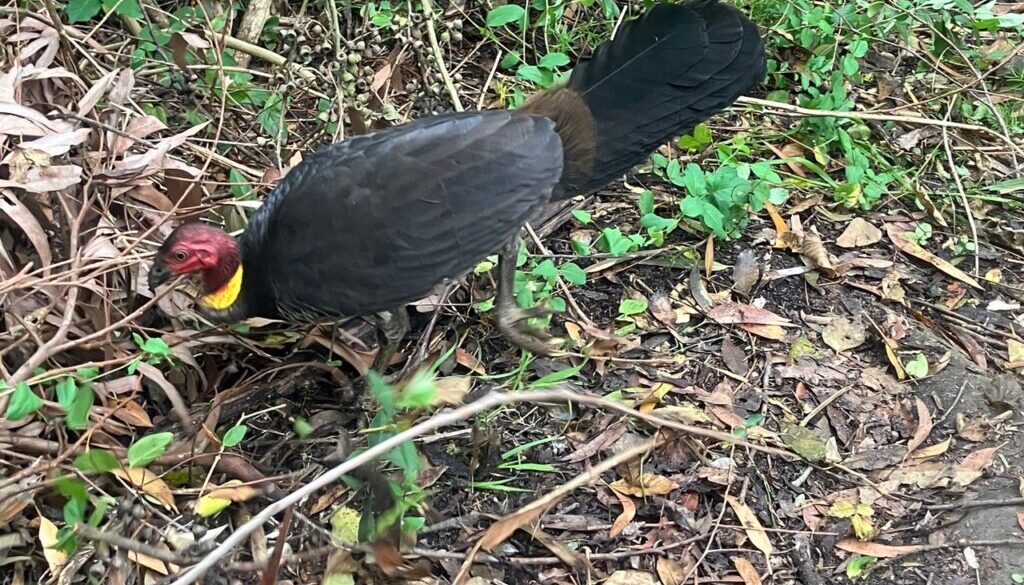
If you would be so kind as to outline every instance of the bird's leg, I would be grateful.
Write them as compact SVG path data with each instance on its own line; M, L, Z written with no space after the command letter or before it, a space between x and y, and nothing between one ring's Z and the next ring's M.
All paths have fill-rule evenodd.
M385 371L401 342L410 329L408 313L403 306L395 309L376 313L372 318L377 326L377 335L379 348L371 367L383 376Z
M546 307L533 307L526 309L520 308L517 304L514 293L516 265L520 241L518 236L505 246L500 253L497 297L496 302L497 324L502 334L518 346L535 354L545 356L553 356L558 352L553 345L562 342L545 331L532 327L527 323L527 319L547 316L558 312Z

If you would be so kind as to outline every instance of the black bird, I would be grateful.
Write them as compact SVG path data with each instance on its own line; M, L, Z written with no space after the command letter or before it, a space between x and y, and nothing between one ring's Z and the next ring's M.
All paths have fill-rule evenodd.
M175 275L199 273L203 281L202 311L213 320L228 321L256 316L306 322L334 320L342 316L375 316L380 324L380 347L374 367L382 370L409 327L404 305L427 295L439 282L465 274L485 256L501 250L496 308L498 328L517 345L542 355L551 353L550 337L526 325L527 318L546 314L542 308L519 309L512 293L519 229L548 203L591 192L618 178L661 145L727 107L761 81L767 72L764 48L757 27L736 9L715 0L693 0L679 4L659 4L640 18L623 24L614 38L576 66L565 86L535 94L515 111L493 110L438 115L328 146L296 165L272 192L237 241L218 228L196 223L181 225L163 243L148 276L151 289Z

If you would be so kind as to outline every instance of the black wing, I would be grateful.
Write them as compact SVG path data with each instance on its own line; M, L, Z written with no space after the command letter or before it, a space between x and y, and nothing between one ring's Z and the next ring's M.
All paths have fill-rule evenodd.
M552 121L545 118L502 111L488 111L437 116L335 144L307 158L287 175L251 220L240 241L247 285L258 287L266 311L275 308L278 315L361 315L394 308L426 296L441 280L460 276L513 237L533 212L546 203L561 174L563 155Z

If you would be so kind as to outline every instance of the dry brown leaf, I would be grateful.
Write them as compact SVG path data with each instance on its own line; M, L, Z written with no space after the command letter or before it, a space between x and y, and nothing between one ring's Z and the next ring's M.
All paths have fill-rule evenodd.
M18 150L27 151L36 151L44 154L49 157L59 156L68 153L73 146L76 146L87 140L91 133L91 128L84 128L75 130L48 135L31 141L24 141L17 146Z
M867 331L863 322L859 320L855 321L842 317L837 317L832 319L822 332L822 340L831 348L838 353L851 350L863 344L867 338Z
M575 463L593 457L619 440L627 430L628 426L625 421L617 421L603 430L602 432L586 443L582 445L575 451L562 459L564 462Z
M751 324L740 324L740 328L757 336L776 341L783 341L786 336L786 332L781 326L775 325Z
M83 117L87 116L111 86L119 72L119 69L113 69L95 82L85 94L78 102L78 116Z
M775 325L783 327L793 325L790 321L767 310L750 305L731 302L724 302L714 307L707 313L708 317L719 324L725 325L730 324L742 324Z
M978 471L982 471L992 462L997 451L998 447L980 449L969 454L961 461L960 465L965 469Z
M133 400L126 400L118 404L112 415L131 426L148 428L153 426L152 421L145 409L139 404Z
M14 494L4 493L5 499L0 505L0 525L6 524L19 515L32 501L32 496L33 492L29 490L24 490Z
M170 488L166 483L152 472L146 469L140 468L125 468L112 470L111 473L127 481L164 506L169 509L176 512L175 500Z
M613 489L612 492L616 496L623 507L623 511L617 516L609 531L609 538L615 539L635 517L637 510L635 502L628 496Z
M736 499L735 496L727 495L726 500L736 515L741 524L746 528L745 533L755 547L767 556L771 555L775 550L771 542L759 521L755 513L745 504Z
M776 235L774 247L782 249L788 247L786 235L789 229L784 220L772 203L765 201L765 208L769 215L773 223L775 229Z
M735 374L745 377L748 371L747 356L743 351L728 335L723 338L721 346L721 354L724 362L728 369Z
M231 480L209 492L210 497L225 499L235 502L244 502L258 497L260 493L259 490L236 479L237 480Z
M433 402L434 405L447 405L456 406L461 405L472 386L472 378L465 376L448 376L436 380L435 385L436 393Z
M746 559L742 557L733 557L733 563L741 577L745 585L761 585L762 583L761 577L755 567Z
M532 506L520 510L500 520L489 527L483 536L480 541L482 548L490 550L497 546L506 540L517 530L522 526L536 520L544 510L543 508Z
M33 193L46 193L63 189L77 184L81 181L82 168L76 165L52 165L50 166L33 166L25 170L24 175L13 181L0 179L0 187L20 188Z
M705 248L704 263L705 277L710 278L712 274L714 265L714 237L708 237Z
M43 554L52 575L57 576L61 568L68 560L67 554L62 551L53 548L58 542L58 529L56 525L47 518L40 516L39 519L40 523L38 533L38 537L43 550Z
M941 455L947 452L952 444L952 435L945 440L939 443L918 449L911 453L911 458L917 461L933 458Z
M45 232L35 217L10 191L4 190L0 199L0 210L13 220L23 231L29 239L39 256L43 267L49 266L52 262L52 252Z
M755 255L751 250L747 249L742 251L738 254L733 268L732 275L735 290L744 296L749 296L752 291L759 281L761 277L761 272Z
M895 558L919 552L924 548L923 545L909 545L903 546L887 545L879 543L862 541L852 538L848 538L837 542L835 547L848 552L880 558Z
M926 250L916 243L908 239L906 233L913 231L913 226L903 223L890 223L886 225L886 233L896 247L907 254L929 263L946 274L976 288L982 288L975 279L954 266L947 261Z
M115 139L111 148L111 155L115 157L120 155L127 151L130 147L137 142L131 138L138 139L144 139L154 133L166 129L166 125L155 116L148 115L134 118L129 122L125 132L132 138L118 135Z
M928 437L933 427L933 423L931 415L925 403L919 397L915 397L918 417L918 424L914 434L910 441L908 442L907 451L908 456L914 452Z
M163 561L150 556L143 553L139 553L134 551L127 551L127 558L136 563L160 574L166 576L179 571L179 566L172 564L167 564ZM169 551L166 547L161 547L162 550Z
M609 577L604 583L604 585L657 585L652 575L640 571L628 570L618 570Z
M486 375L486 370L483 363L460 347L456 349L455 356L456 362L464 367L477 374L482 376Z
M856 217L849 223L844 231L836 240L836 244L845 248L864 247L879 242L882 237L882 232L877 228L863 218Z
M683 585L688 572L680 563L673 559L665 556L658 556L656 560L656 569L661 585Z
M646 497L654 495L666 495L678 488L677 484L666 477L655 474L646 473L641 475L636 482L629 482L624 479L620 479L610 484L610 487L617 492L637 497Z

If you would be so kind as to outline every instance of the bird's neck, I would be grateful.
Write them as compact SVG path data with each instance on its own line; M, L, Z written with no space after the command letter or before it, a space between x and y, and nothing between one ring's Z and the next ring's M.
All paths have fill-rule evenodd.
M203 288L203 303L212 309L226 309L234 303L240 294L243 271L237 248L234 247L222 254L219 262L214 266L202 272Z

